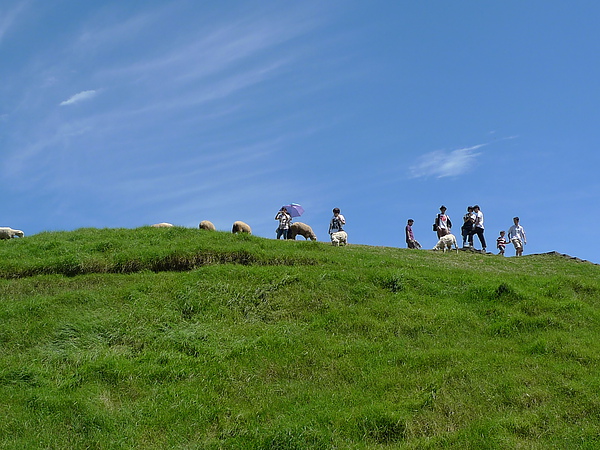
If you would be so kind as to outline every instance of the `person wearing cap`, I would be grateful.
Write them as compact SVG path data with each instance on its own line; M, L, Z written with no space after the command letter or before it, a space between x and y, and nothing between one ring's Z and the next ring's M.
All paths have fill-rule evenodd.
M437 234L438 239L446 235L451 233L452 222L451 222L450 218L446 213L447 208L443 204L440 208L440 213L436 217L435 222Z

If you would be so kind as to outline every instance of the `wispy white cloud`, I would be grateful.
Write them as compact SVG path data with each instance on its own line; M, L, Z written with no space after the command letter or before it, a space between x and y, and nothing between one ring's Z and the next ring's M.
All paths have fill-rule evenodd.
M5 11L0 10L0 44L2 43L3 39L10 29L14 23L19 13L22 11L26 4L26 2L22 2L11 10Z
M468 172L475 164L477 157L482 154L476 150L490 144L479 144L470 147L454 150L449 152L440 150L432 152L422 155L414 165L410 167L411 177L417 178L433 176L438 178L458 176Z
M87 90L78 93L74 95L68 99L60 103L60 106L65 106L70 105L93 98L97 93L97 91L95 90Z
M194 32L188 35L186 43L174 45L168 51L137 59L128 65L103 69L97 75L110 79L117 83L122 83L126 80L135 80L137 85L145 83L152 85L158 80L163 86L167 85L171 89L181 86L186 86L209 82L214 82L214 77L218 74L229 76L232 70L239 73L253 70L264 65L269 65L270 56L266 56L265 51L271 50L301 34L310 30L313 23L295 24L286 22L287 26L269 27L259 21L250 23L244 23L213 25L211 31ZM290 63L291 59L288 54L285 58L277 57L278 62Z
M87 24L85 28L74 43L73 48L81 52L87 53L100 51L118 45L123 45L123 43L128 43L137 36L143 33L144 30L151 28L164 19L167 8L161 8L155 11L144 12L115 23L103 24Z
M72 140L84 135L91 130L86 124L70 123L59 125L52 121L47 120L39 125L41 129L35 136L23 135L18 144L18 150L9 148L0 166L0 170L5 178L10 179L13 185L22 187L29 186L37 186L41 181L48 186L48 177L52 177L53 170L62 165L55 165L54 162L62 158L61 154L68 151L69 144Z
M156 23L166 10L160 9L161 14L148 12L112 25L97 19L96 24L83 23L75 41L61 47L61 55L43 53L29 65L49 67L22 103L29 110L39 102L36 112L39 118L36 135L20 135L14 130L11 155L0 167L12 179L28 179L31 185L30 171L45 174L37 183L55 187L63 177L65 163L79 162L80 173L103 174L110 161L127 168L125 180L130 180L136 156L142 153L149 158L155 158L162 171L135 173L135 182L118 184L122 191L143 199L145 192L138 186L162 186L152 201L184 199L191 189L196 193L228 186L231 173L239 170L254 180L267 176L272 170L268 157L286 145L263 140L267 134L253 128L244 129L236 121L254 106L271 81L284 81L303 57L289 48L298 48L297 38L317 27L320 22L307 12L300 16L280 12L269 16L232 13L231 20L221 19L202 27L190 26L184 20L179 33L161 36L160 45L146 45L155 38ZM237 138L218 147L219 154L232 149L243 153L221 161L205 161L216 149L212 143L230 135L234 125ZM76 116L61 114L61 107L77 107L101 94L103 102L97 107L87 109ZM165 148L186 162L182 167L165 167ZM67 96L77 91L64 91L68 85L98 87ZM127 58L118 57L117 46L128 46ZM186 143L186 135L195 136L196 142ZM176 180L186 180L182 186L172 182L175 173ZM48 170L47 165L57 165L57 170ZM63 92L64 97L55 98L56 92ZM194 155L204 156L196 161Z

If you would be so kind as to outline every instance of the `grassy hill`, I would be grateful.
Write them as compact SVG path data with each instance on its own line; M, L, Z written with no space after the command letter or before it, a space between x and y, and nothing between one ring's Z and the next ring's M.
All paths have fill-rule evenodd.
M325 243L278 241L251 236L181 228L161 229L147 227L136 229L82 229L71 232L44 233L0 243L0 447L10 449L37 448L157 449L162 448L316 449L459 448L600 448L600 267L551 255L509 258L465 252L449 253L363 246L333 247Z

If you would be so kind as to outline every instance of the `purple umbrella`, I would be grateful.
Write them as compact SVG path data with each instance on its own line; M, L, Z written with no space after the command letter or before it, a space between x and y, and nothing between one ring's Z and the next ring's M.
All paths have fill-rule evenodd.
M298 204L294 203L290 203L292 204L284 205L284 206L292 218L301 216L304 212L304 210L302 206Z

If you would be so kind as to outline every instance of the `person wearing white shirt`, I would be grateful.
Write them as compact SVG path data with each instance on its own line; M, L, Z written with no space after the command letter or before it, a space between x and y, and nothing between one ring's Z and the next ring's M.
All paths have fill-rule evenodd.
M519 217L514 217L513 219L514 225L511 226L508 231L508 239L513 243L516 252L516 256L522 256L523 252L523 247L526 243L526 236L524 228L519 224Z
M473 234L478 236L478 238L482 246L482 250L485 254L486 250L486 243L484 235L484 217L482 212L480 209L479 205L474 205L473 208L475 216L475 221L473 227Z
M447 208L443 204L440 208L440 213L436 217L435 222L437 234L438 239L446 235L451 233L452 223L450 217L446 213Z

